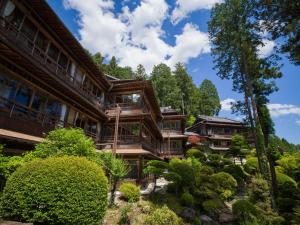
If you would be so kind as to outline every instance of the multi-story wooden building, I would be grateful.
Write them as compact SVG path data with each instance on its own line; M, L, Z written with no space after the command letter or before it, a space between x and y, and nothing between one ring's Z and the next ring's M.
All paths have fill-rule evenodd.
M150 81L140 80L120 80L105 76L93 62L82 47L44 0L0 0L0 143L5 144L5 150L7 154L17 154L32 149L35 144L41 141L46 133L58 127L80 127L94 140L100 150L111 147L115 137L115 122L119 121L116 144L116 153L127 159L133 168L132 175L141 178L142 174L142 168L146 160L155 158L162 159L165 151L163 143L164 138L159 126L163 118ZM118 104L121 110L118 118L116 113Z
M199 142L207 144L210 149L216 152L223 152L228 150L231 144L231 139L234 134L243 134L248 138L248 130L244 123L234 120L225 118L208 116L199 115L198 117L192 126L186 129L187 133L193 136L193 132L199 135Z

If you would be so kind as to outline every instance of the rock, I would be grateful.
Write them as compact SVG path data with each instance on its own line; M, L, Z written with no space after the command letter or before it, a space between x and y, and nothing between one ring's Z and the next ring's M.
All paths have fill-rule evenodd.
M223 213L225 212L219 214L219 223L223 224L227 224L225 225L229 224L234 221L234 218L232 214L230 213Z
M200 219L203 225L215 225L216 224L212 218L206 215L202 215L201 214Z
M192 220L194 219L196 215L196 211L194 209L186 207L185 206L179 214L180 216L188 220Z

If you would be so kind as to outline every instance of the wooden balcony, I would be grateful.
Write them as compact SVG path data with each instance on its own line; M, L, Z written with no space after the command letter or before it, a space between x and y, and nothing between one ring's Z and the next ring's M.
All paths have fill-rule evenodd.
M77 92L78 95L83 96L99 110L103 110L103 106L95 96L89 91L85 88L83 84L76 81L73 76L70 75L66 68L64 68L55 61L50 57L22 32L13 25L14 24L9 23L0 17L0 31L1 35L5 36L5 38L23 53L29 56L30 60L32 60L39 65L48 70L50 74L56 77L63 83L68 85L73 91Z
M62 121L57 117L50 116L46 114L16 103L0 97L0 128L2 128L27 134L42 137L43 135L56 128L63 127L75 127L75 126L64 121ZM96 134L85 130L86 135L96 140Z

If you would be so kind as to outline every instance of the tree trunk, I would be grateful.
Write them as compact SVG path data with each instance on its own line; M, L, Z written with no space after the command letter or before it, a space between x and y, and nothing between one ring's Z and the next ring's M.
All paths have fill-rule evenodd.
M110 204L110 207L114 205L115 199L115 193L117 186L118 180L112 180L113 185L112 186L111 193L110 202L109 206Z

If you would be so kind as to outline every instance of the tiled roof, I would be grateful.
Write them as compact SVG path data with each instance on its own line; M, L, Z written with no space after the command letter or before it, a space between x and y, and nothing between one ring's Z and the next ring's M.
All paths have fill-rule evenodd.
M200 115L199 114L198 119L204 120L210 122L214 122L227 123L231 123L242 124L242 122L240 121L226 118L220 117L210 116Z

